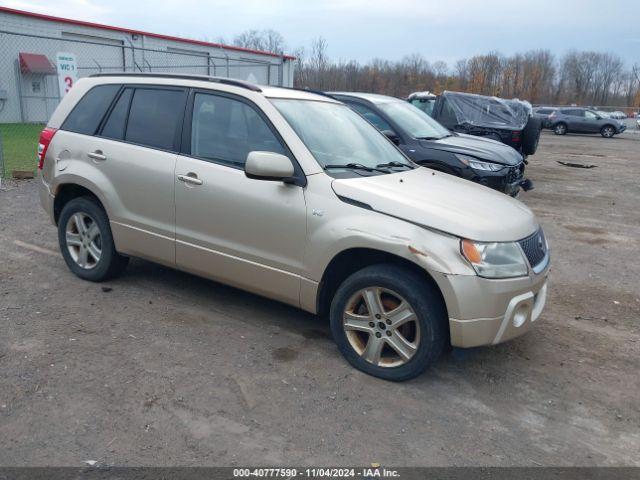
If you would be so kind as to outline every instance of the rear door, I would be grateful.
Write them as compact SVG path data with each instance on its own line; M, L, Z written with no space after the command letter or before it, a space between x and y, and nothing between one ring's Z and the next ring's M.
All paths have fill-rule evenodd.
M302 187L281 182L248 179L244 172L244 164L250 151L269 151L289 156L295 165L295 160L274 128L258 107L242 97L207 90L193 92L189 104L183 139L183 152L177 159L175 185L176 231L176 261L179 268L299 306L300 275L303 269L303 256L306 239L306 206Z
M86 147L88 160L102 174L100 187L109 206L111 226L118 251L170 265L175 265L174 173L187 95L186 89L180 88L130 85L123 86L97 134Z
M570 109L562 111L566 116L567 125L569 130L573 132L583 132L585 127L584 124L585 117L584 116L584 110L578 109Z

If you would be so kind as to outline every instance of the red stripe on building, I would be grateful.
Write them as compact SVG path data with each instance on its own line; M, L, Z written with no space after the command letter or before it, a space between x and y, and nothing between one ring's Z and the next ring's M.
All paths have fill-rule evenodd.
M232 51L236 51L254 54L266 55L294 61L296 57L288 55L281 55L276 53L256 50L212 42L202 41L148 32L119 27L59 17L14 9L0 6L0 12L4 12L44 20L59 22L73 25L96 28L126 33L134 35L141 35L160 39L210 47L219 48Z

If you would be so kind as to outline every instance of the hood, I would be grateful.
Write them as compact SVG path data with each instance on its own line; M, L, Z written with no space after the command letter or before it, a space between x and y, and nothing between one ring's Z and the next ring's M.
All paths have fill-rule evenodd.
M402 173L344 179L337 179L332 182L332 188L337 195L369 205L373 210L457 236L479 241L514 241L522 239L534 233L538 228L537 220L531 211L522 203L506 195L466 180L426 168L421 167Z
M510 166L518 165L522 160L522 155L511 147L501 142L492 139L464 134L453 134L452 136L443 138L438 140L420 141L420 145L426 148L435 149L473 156L479 159Z

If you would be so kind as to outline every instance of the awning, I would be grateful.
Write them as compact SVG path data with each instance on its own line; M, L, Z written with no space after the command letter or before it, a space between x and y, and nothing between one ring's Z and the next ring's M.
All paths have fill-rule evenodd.
M56 69L46 56L41 54L27 53L19 53L19 57L21 72L24 74L56 74Z

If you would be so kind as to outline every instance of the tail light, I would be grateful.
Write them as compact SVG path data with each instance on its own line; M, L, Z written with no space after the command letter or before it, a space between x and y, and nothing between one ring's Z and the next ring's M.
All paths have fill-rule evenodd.
M41 133L39 138L38 153L38 169L41 170L43 169L43 165L46 154L51 141L58 129L47 127Z
M513 131L512 134L512 142L518 144L516 143L520 143L521 139L521 132L519 131Z

